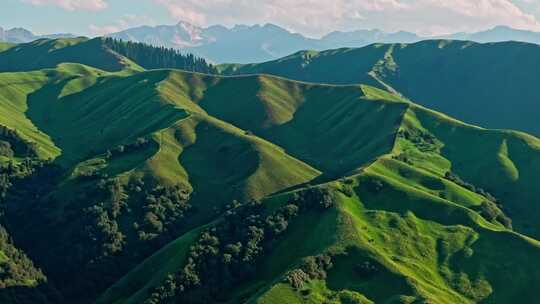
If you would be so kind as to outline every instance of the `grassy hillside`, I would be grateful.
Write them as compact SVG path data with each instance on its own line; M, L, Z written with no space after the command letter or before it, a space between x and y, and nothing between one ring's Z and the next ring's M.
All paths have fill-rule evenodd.
M398 172L393 169L405 165L389 160L369 166L365 172L344 182L325 185L333 194L334 206L324 211L309 211L290 221L285 234L269 248L264 247L264 252L256 264L256 277L220 295L221 302L231 303L364 303L409 303L426 301L437 303L476 303L484 301L491 303L506 303L511 299L531 300L535 295L534 287L540 279L540 273L530 272L529 261L537 260L540 253L540 243L507 230L502 226L489 223L471 209L480 198L450 184L434 189L414 181L402 182L408 178L406 171ZM142 303L169 273L181 272L189 247L195 243L194 235L200 235L199 229L185 235L150 258L116 284L101 297L98 303ZM326 270L322 269L324 275L309 277L295 288L287 278L296 268L308 272L303 263L311 256L330 255L332 265ZM270 198L265 203L272 210L295 199L291 193ZM458 204L433 195L433 190L453 192L463 200ZM503 278L509 270L519 278L510 283ZM418 175L426 180L438 178L417 170ZM508 261L506 257L516 252L521 253ZM381 182L382 188L373 187ZM504 249L498 246L505 243ZM317 274L321 269L314 269ZM192 300L187 303L198 303Z
M536 238L540 237L540 231L533 222L538 213L535 203L539 195L538 190L533 186L534 180L530 178L540 173L539 161L540 142L537 138L521 133L506 131L488 131L476 127L463 125L435 114L427 109L418 109L413 115L406 115L406 128L413 127L426 130L422 133L429 138L434 137L436 144L422 143L426 146L421 149L410 148L410 140L398 139L398 148L414 165L439 174L450 171L454 172L462 179L492 194L503 204L512 218L514 229Z
M8 43L2 42L0 42L0 51L4 51L15 46L15 44Z
M538 217L534 207L535 194L529 183L534 180L520 175L525 172L528 177L539 174L536 163L540 153L537 139L520 133L488 130L465 124L443 115L412 104L373 88L363 87L366 94L364 103L376 103L396 108L401 114L391 149L380 155L378 159L344 179L319 186L332 192L333 207L321 214L316 211L308 211L289 221L286 232L268 247L264 246L260 258L248 265L256 268L256 276L219 295L220 302L229 303L372 303L411 303L421 301L440 303L505 303L516 298L527 301L535 297L534 288L540 278L540 273L530 272L529 263L540 255L540 243L529 236L538 237L528 218ZM181 284L186 259L202 231L198 228L175 241L148 259L107 291L98 303L142 303L152 303L152 293L170 294L170 284ZM298 268L306 273L313 268L302 268L306 258L322 255L331 256L332 266L327 269L317 269L314 276L294 274L291 285L291 272ZM296 201L305 190L270 197L263 202L269 210L266 216L281 206ZM175 291L177 301L196 304L206 287L202 282L192 293ZM514 160L526 154L529 165L518 165ZM510 284L504 277L509 270L518 278ZM523 205L527 201L528 216L519 212ZM202 269L198 278L212 280ZM476 145L471 139L479 137L486 139ZM464 180L451 178L447 172L458 175ZM500 141L501 145L486 145L492 141ZM510 148L509 142L514 142L516 150ZM226 217L213 224L231 220ZM368 101L374 97L387 100ZM150 278L141 281L142 274ZM171 273L176 280L171 283ZM524 192L533 196L523 197ZM478 154L469 152L479 150Z
M72 38L68 39L41 39L25 44L19 44L0 53L0 71L7 72L13 72L37 70L47 68L53 68L62 63L78 63L90 66L107 71L119 71L127 67L135 69L141 69L136 64L119 56L115 53L105 48L101 39Z
M246 81L253 85L254 92L236 97L240 104L251 100L260 104L268 99L260 96L275 94L260 83L275 83L298 86L298 94L303 95L302 91L316 89L313 85L291 83L278 79L254 77L241 79L235 84L228 79L163 70L153 71L120 77L80 66L87 74L68 75L78 66L71 65L43 71L55 77L44 78L40 88L19 97L20 110L11 110L48 137L47 146L36 141L39 148L53 151L45 158L54 158L54 163L63 167L66 173L56 176L54 183L43 198L47 207L20 194L7 210L13 223L13 235L44 269L52 282L82 269L86 273L75 286L64 291L66 298L80 297L80 287L94 293L110 284L144 257L167 242L171 238L212 219L220 209L234 200L243 201L259 198L310 182L321 175L321 171L286 153L286 149L220 118L208 115L205 109L209 104L220 103L224 84L245 88ZM164 196L179 194L177 205L163 205L166 211L153 210L148 200L159 187L165 187ZM343 88L358 102L362 102L362 92L359 87ZM20 135L31 140L35 130L18 128ZM95 245L88 245L88 238L95 234L101 235ZM146 194L141 196L132 191L138 187ZM363 158L359 155L353 168L360 165ZM304 101L318 100L315 94ZM336 88L320 87L332 93ZM386 138L386 145L389 150L391 140ZM336 102L341 101L341 95L335 95ZM25 78L30 73L16 73ZM88 235L79 231L89 230ZM22 223L22 218L31 219Z
M0 57L29 54L37 60L0 74L0 185L2 222L8 233L0 241L0 259L14 271L0 279L14 288L0 289L0 298L9 303L48 303L354 303L485 303L532 302L539 280L540 242L538 192L534 182L540 178L540 140L521 132L483 129L420 106L389 89L401 90L388 80L400 69L396 54L417 46L373 46L357 69L368 69L368 60L377 60L361 85L316 84L263 75L225 77L163 69L145 71L128 59L99 45L99 40L44 40L1 52ZM304 77L320 77L325 62L345 54L352 61L362 49L300 55L318 68L311 75L306 64ZM329 69L340 83L348 83L346 74ZM84 48L86 54L68 48ZM443 50L454 46L440 45Z
M216 73L214 66L208 63L204 59L195 57L190 54L182 54L176 50L156 47L140 43L123 42L108 38L99 38L91 39L81 37L77 38L47 39L41 39L28 43L15 45L11 44L0 44L0 72L13 72L30 71L48 68L55 68L58 64L73 63L82 64L106 71L129 73L146 69L175 68L195 72Z
M319 52L310 51L300 52L278 60L260 64L219 66L223 74L232 75L262 73L276 75L298 80L322 83L341 84L351 84L364 83L396 91L410 99L429 108L446 113L461 120L491 128L517 129L540 136L540 129L535 119L540 115L534 87L540 62L538 45L515 42L481 44L463 41L432 40L409 44L377 44L357 49L342 49Z

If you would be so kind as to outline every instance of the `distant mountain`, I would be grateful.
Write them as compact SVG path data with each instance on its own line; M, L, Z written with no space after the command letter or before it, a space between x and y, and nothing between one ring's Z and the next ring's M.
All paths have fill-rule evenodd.
M485 43L492 42L515 41L526 42L531 43L540 44L540 32L536 32L524 30L515 29L505 26L498 26L494 28L484 31L473 33L457 33L445 36L439 37L444 39L461 40L468 40L472 41Z
M375 29L371 30L359 30L347 32L338 31L332 32L319 39L309 38L297 33L293 33L276 25L271 24L250 26L244 25L238 25L232 28L216 25L205 28L199 27L186 22L180 22L176 25L144 26L128 29L108 36L129 41L142 42L154 45L180 49L196 54L216 63L248 63L268 61L286 56L301 50L322 50L346 47L361 47L376 43L412 43L428 39L468 40L478 42L519 41L540 44L540 33L515 29L504 26L498 26L489 30L473 33L457 33L449 35L434 37L420 36L410 32L402 31L390 33Z
M183 48L199 46L205 43L211 43L212 41L203 37L202 29L185 22L181 22L174 26L169 26L165 25L153 27L147 26L142 26L130 29L110 35L108 36L115 38L129 41L140 42L144 42L150 44L172 48Z
M241 63L254 62L260 62L288 55L302 49L322 49L326 48L319 40L307 38L299 34L292 33L278 26L270 24L249 26L239 25L232 28L227 28L219 25L206 28L198 27L185 22L181 22L175 25L150 27L144 26L130 29L109 35L114 38L138 42L142 42L160 46L182 49L204 57L214 62L237 62Z
M480 42L484 43L491 42L516 41L540 44L540 32L514 29L506 26L498 26L488 30L471 33L460 32L436 37L420 36L414 33L403 31L391 33L376 29L368 30L342 31L334 31L318 39L306 37L301 34L292 32L274 24L256 25L237 25L231 28L220 25L215 25L204 28L182 21L174 25L142 26L107 35L110 37L127 41L148 43L152 45L173 48L205 58L214 63L253 63L269 61L283 57L302 50L314 50L319 51L346 47L351 48L363 47L375 43L412 43L430 39L461 40ZM44 38L56 39L61 38L73 38L77 35L66 33L61 33L46 35L36 35L25 28L14 28L7 30L0 28L0 42L19 43L25 43Z
M13 28L9 30L1 30L3 34L2 33L1 38L3 42L18 43L23 43L32 41L37 39L36 36L29 31L25 29L21 28Z
M394 33L387 33L376 29L374 30L360 30L349 32L336 31L328 34L321 39L322 43L328 48L345 47L356 47L368 45L374 43L389 43L393 42L402 43L409 43L416 42L422 39L421 37L413 33L402 31Z
M0 42L19 43L26 43L45 38L51 39L64 38L74 38L77 36L72 34L66 33L62 33L46 35L35 35L30 31L26 29L22 28L13 28L8 30L4 30L4 29L0 27Z
M321 50L339 47L353 47L364 46L376 42L397 42L406 43L418 41L422 38L413 33L406 32L388 33L377 30L360 30L352 32L333 32L320 39L312 39L297 33L293 33L274 24L256 25L251 26L243 25L238 25L232 28L217 25L206 28L198 27L185 22L181 22L175 25L150 27L144 26L130 29L109 35L111 37L124 40L147 43L160 46L176 48L188 51L217 63L233 62L240 63L262 62L282 57L298 51L308 49Z

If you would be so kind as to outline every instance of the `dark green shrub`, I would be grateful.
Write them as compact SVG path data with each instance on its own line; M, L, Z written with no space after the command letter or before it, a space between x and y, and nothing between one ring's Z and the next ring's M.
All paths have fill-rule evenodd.
M11 144L10 143L6 141L0 140L0 156L11 158L14 156L14 152L11 148Z
M354 270L356 274L365 279L367 279L371 278L379 273L380 269L379 265L375 262L371 261L368 260L363 262L356 265L355 264Z

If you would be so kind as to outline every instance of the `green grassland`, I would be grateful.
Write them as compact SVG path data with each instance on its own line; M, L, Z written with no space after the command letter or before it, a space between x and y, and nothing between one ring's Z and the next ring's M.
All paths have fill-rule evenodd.
M413 104L395 102L390 104L401 109L406 108L399 130L418 130L435 134L436 138L432 146L414 139L396 138L395 145L384 155L345 181L320 186L332 189L337 203L334 211L314 223L309 217L298 219L284 240L265 259L257 276L260 282L231 291L228 303L238 303L236 296L253 287L249 303L371 303L414 303L425 301L433 303L507 303L512 300L529 301L535 297L534 287L540 278L535 266L529 267L540 255L540 243L529 236L538 237L533 225L524 225L528 217L537 217L532 197L518 197L527 193L534 196L534 190L522 191L531 180L521 179L521 171L528 176L538 174L538 166L533 166L540 155L537 139L519 133L487 130L465 124ZM489 222L475 211L485 197L444 178L444 173L451 169L478 185L487 186L493 195L504 197L504 206L512 216L515 231L510 230L499 223ZM326 280L314 280L299 291L282 282L283 275L298 264L301 257L318 254L331 251L336 255L334 266L329 272ZM130 273L114 286L100 299L100 303L138 303L144 298L142 293L155 284L155 280L140 282L136 274ZM355 265L366 259L375 261L385 270L367 280L352 272ZM163 263L162 270L154 273L163 278L175 269L164 261L159 263L161 256L171 254L172 248L167 247L146 261L152 265ZM508 145L510 137L520 149L514 155L527 154L528 164L508 166L509 161L514 158ZM268 199L267 204L286 201L291 194L284 194ZM528 202L529 215L519 213L523 201ZM452 139L462 138L466 140L471 135L471 141L464 144L452 143ZM407 154L408 162L396 160L391 156ZM373 181L381 182L381 189L372 190ZM345 195L342 189L351 186L355 191ZM472 138L484 137L483 141L473 145ZM517 279L508 280L505 273L513 273ZM467 152L482 148L486 149L476 154ZM488 142L499 142L491 150ZM477 170L485 170L491 173L479 174ZM356 302L347 302L350 297L357 298ZM291 246L295 247L293 257L290 251Z
M112 72L119 71L126 68L138 70L143 69L125 57L121 57L117 54L105 48L100 38L88 40L87 38L70 38L68 39L41 39L30 43L17 45L6 50L0 53L0 70L14 72L38 70L48 68L53 68L62 63L77 63L86 65Z
M289 220L283 232L258 255L255 274L224 291L211 303L342 303L534 303L540 279L540 217L538 180L540 176L540 139L520 132L488 129L470 125L413 103L413 95L390 81L402 67L401 56L415 47L375 45L364 50L345 49L320 53L303 52L263 66L222 66L228 73L250 71L248 76L216 76L166 69L144 71L136 63L104 47L97 39L44 40L16 46L0 52L10 65L0 67L0 124L37 147L36 160L49 160L58 168L55 175L38 170L15 185L14 194L6 195L6 225L13 240L39 267L27 273L37 280L18 285L32 287L47 281L49 303L144 303L169 276L184 269L204 231L219 228L242 203L260 199L267 217L314 191L328 191L333 203L324 210L308 208ZM305 257L328 255L332 265L322 275L306 278L298 289L288 281L291 271L302 269ZM348 58L354 71L367 70L366 77L329 70L326 80L320 78L329 63L343 67L340 58ZM305 78L296 81L257 73L273 73L267 67ZM9 260L10 243L0 246L0 264ZM451 43L437 46L458 53L476 44L461 48ZM203 283L193 291L207 297L213 291ZM200 303L191 298L175 297L176 303ZM24 160L2 156L5 164ZM334 82L341 85L315 84L301 81ZM35 61L18 62L30 55ZM427 49L425 57L438 51ZM11 291L0 291L0 299ZM350 85L358 80L365 84Z
M4 51L15 46L15 44L3 42L1 42L0 45L0 51Z

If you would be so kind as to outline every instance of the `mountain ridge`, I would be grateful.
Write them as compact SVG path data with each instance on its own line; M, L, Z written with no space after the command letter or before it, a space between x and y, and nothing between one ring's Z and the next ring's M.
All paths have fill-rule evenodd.
M318 51L346 47L360 47L375 43L412 43L424 40L436 39L467 40L479 42L519 41L540 44L540 33L516 29L506 26L497 26L491 29L470 33L456 33L447 35L429 36L424 36L405 31L387 32L376 29L365 29L350 31L336 31L328 33L320 38L310 38L299 33L295 33L274 24L254 25L237 25L233 27L226 27L222 25L214 25L206 27L199 27L187 22L181 21L174 25L141 26L106 35L106 36L133 42L142 42L157 46L177 49L197 55L216 63L246 63L261 62L279 58L301 50L313 49ZM44 38L75 38L72 34L36 35L23 28L16 28L9 30L0 29L0 42L19 43L25 43Z
M539 45L519 42L479 43L467 41L445 40L426 40L410 44L374 44L361 48L345 48L322 51L301 51L283 58L263 63L242 65L226 64L218 66L222 73L228 75L255 74L259 73L276 75L291 79L320 83L339 84L364 83L395 92L422 105L471 123L491 128L510 128L530 133L536 136L540 136L540 129L536 123L537 101L533 88L540 63L540 57L536 55L540 49ZM523 68L516 69L516 64ZM496 84L497 90L491 88Z
M34 41L40 39L46 39L69 38L73 38L77 37L73 34L65 33L59 33L44 35L35 35L30 31L26 29L21 27L17 27L6 30L0 27L0 42L17 43L26 43Z

